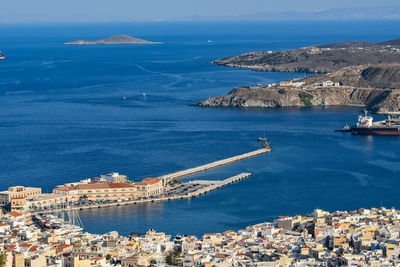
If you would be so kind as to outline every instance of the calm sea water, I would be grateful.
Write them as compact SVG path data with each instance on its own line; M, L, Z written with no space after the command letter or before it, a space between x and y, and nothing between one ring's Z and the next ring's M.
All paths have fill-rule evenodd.
M192 176L186 179L224 179L244 171L254 173L252 177L195 199L151 204L82 211L80 215L87 231L99 233L116 230L123 234L146 231L150 227L172 234L180 233L197 234L240 228L272 219L280 215L305 214L318 207L332 211L374 207L381 205L399 207L398 195L400 163L399 137L364 137L332 132L334 129L355 121L359 108L295 109L264 109L197 108L188 105L213 96L227 93L236 86L275 82L304 76L304 74L254 72L246 70L232 69L206 64L211 60L248 51L290 49L313 44L352 40L380 41L399 38L400 22L350 22L292 23L149 23L127 24L50 25L0 25L0 49L6 53L7 60L0 62L0 178L1 190L13 185L38 186L49 192L56 185L115 171L128 175L131 180L160 175L257 149L260 145L254 140L266 130L274 152ZM78 39L99 39L114 34L128 34L149 40L166 42L161 45L88 46L64 46L63 42Z

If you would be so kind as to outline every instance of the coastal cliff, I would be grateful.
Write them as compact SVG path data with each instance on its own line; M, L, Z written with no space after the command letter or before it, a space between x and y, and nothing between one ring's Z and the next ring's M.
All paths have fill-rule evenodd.
M400 111L400 38L379 43L360 41L354 41L329 44L308 46L303 48L280 51L266 51L250 52L220 59L209 63L229 67L250 69L258 71L293 72L303 72L313 74L319 74L310 77L281 82L280 84L260 85L247 87L243 86L236 88L226 95L214 97L197 103L196 106L251 107L263 108L272 107L302 107L344 105L352 105L365 106L368 110L379 113Z
M153 42L141 39L140 39L126 35L116 35L114 36L109 37L102 39L93 41L85 40L78 40L64 43L64 44L69 45L81 45L102 44L162 44L159 42Z
M284 107L301 107L324 106L344 105L365 106L370 110L379 113L384 113L388 112L399 111L400 107L400 102L398 98L400 90L366 89L316 89L312 90L292 89L288 90L267 88L255 86L243 87L236 88L228 94L223 96L219 96L205 100L197 104L199 106L218 107L242 107L261 108Z
M283 86L277 84L265 86L261 85L249 86L244 86L236 88L226 95L214 97L200 102L196 104L197 106L220 107L244 107L261 108L284 107L305 107L322 106L349 105L364 106L371 111L379 113L400 111L400 90L398 86L400 81L400 66L396 65L365 65L345 68L336 72L330 74L313 76L288 82Z

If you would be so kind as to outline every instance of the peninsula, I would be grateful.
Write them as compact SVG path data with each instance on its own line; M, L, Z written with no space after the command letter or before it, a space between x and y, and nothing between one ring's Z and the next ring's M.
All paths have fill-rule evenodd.
M220 59L210 63L231 67L247 68L259 71L274 71L303 72L317 74L309 77L265 85L242 86L234 89L226 95L213 97L195 104L199 106L219 107L253 107L257 108L329 106L333 105L362 106L373 112L379 113L396 112L400 111L400 39L380 43L362 42L357 41L307 47L298 49L274 52L252 52L228 58Z
M93 41L85 40L78 40L64 43L64 44L69 45L82 45L103 44L163 44L160 42L153 42L141 39L140 39L126 35L116 35L102 39Z
M239 68L246 68L258 71L298 72L302 72L316 74L322 74L336 71L345 67L351 66L371 64L400 63L400 39L396 39L379 43L357 41L334 43L335 44L316 45L295 49L280 51L268 51L250 52L230 57L219 59L210 63L223 66Z

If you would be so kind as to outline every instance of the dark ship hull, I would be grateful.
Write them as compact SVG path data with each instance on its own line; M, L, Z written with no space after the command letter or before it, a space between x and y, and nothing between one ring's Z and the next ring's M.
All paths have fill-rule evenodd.
M400 135L400 127L353 127L352 126L351 131L353 134L362 135Z

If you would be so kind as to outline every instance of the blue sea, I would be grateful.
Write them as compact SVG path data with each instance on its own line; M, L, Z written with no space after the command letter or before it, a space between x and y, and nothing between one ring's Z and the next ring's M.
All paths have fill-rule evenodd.
M172 234L191 234L200 235L205 232L218 232L230 229L237 230L250 225L271 220L281 215L305 214L319 208L331 211L386 206L399 208L400 139L396 137L358 136L333 132L337 128L355 122L360 107L345 107L294 109L199 108L189 105L214 96L225 94L237 86L261 83L265 84L306 76L301 73L257 72L206 64L213 60L249 51L278 50L303 47L309 45L353 40L368 41L382 41L399 37L400 21L352 22L222 22L94 24L16 24L0 25L0 48L6 55L6 60L0 62L0 191L14 185L37 186L48 192L57 185L115 171L126 175L135 181L148 177L154 177L257 149L261 146L255 139L267 132L273 152L188 177L185 179L224 179L242 172L252 172L254 176L195 199L81 211L80 216L87 232L102 233L114 230L126 235L132 232L145 232L149 227ZM115 34L126 34L152 41L165 42L159 45L131 45L65 46L64 42L79 39L99 39Z

